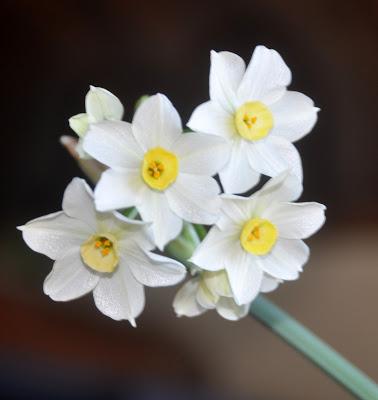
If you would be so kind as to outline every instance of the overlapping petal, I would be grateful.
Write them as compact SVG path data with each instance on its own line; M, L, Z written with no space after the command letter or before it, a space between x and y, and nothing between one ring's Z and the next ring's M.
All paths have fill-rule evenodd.
M87 94L85 100L86 111L89 116L89 122L98 122L104 120L121 120L123 116L124 109L122 104L117 97L107 90L99 87L91 86Z
M80 297L92 291L98 283L100 278L99 274L96 273L84 265L80 255L80 251L79 247L71 247L64 255L64 256L56 261L55 262L52 270L45 280L43 288L45 294L49 296L56 301L69 301Z
M174 299L173 304L174 309L177 316L183 316L192 317L197 316L207 311L197 302L196 297L197 292L199 283L199 278L197 277L187 281L178 291Z

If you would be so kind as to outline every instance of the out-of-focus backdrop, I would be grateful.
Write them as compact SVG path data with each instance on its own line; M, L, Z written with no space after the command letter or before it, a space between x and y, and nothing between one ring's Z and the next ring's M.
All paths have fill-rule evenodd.
M315 200L328 205L328 222L322 231L309 242L313 254L299 281L285 284L269 297L299 319L378 381L378 258L377 254L378 234L377 25L378 3L372 0L332 1L191 1L187 2L114 0L102 1L3 1L1 8L2 147L1 156L2 195L0 256L0 394L2 398L81 399L346 399L353 398L250 317L232 324L211 313L195 319L176 318L170 305L177 288L148 290L146 310L138 320L138 329L108 319L97 312L90 296L70 303L54 303L42 293L42 282L51 267L51 261L27 248L15 227L31 219L60 209L62 193L73 176L83 175L59 143L60 134L70 134L67 118L84 110L84 97L90 84L107 88L119 97L125 106L127 120L131 118L134 104L140 95L161 92L167 94L186 122L195 106L208 98L209 50L232 50L248 61L255 45L264 44L279 51L293 72L291 89L307 93L321 109L318 123L312 133L297 144L303 158L305 181L304 200Z

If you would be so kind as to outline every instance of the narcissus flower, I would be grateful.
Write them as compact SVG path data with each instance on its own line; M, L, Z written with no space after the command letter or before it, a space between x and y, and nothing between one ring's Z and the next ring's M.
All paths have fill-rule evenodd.
M218 195L220 190L216 181L212 178L223 166L229 155L226 141L211 135L193 133L183 134L180 117L170 101L163 95L157 94L144 101L135 113L132 124L124 122L106 122L92 124L84 142L84 149L93 157L110 168L104 172L95 190L95 199L97 210L106 211L136 206L143 220L152 222L152 228L156 245L162 250L166 244L180 233L184 220L195 223L212 224L218 218L220 203Z
M285 90L291 81L291 72L278 53L263 46L257 46L247 69L243 60L236 53L211 51L210 88L210 101L202 104L195 109L188 123L191 129L200 132L217 135L229 139L231 156L228 162L219 174L225 193L242 193L250 189L258 183L261 174L273 177L287 169L291 169L302 180L302 170L300 156L292 143L310 132L316 122L318 109L313 106L313 101L302 93Z
M85 105L86 113L81 113L74 116L69 119L69 124L72 130L80 137L77 145L76 150L82 158L88 158L82 148L82 141L89 128L90 124L106 120L115 121L121 120L123 116L124 110L123 106L118 98L110 92L100 87L91 86L85 98Z
M173 304L174 309L177 315L191 317L197 316L209 310L215 309L224 318L230 320L238 320L247 315L251 303L239 305L235 302L225 269L216 272L204 271L200 272L197 276L193 277L180 288L175 297ZM269 292L275 289L279 285L280 281L264 273L259 292Z
M309 255L309 250L307 246L301 239L307 238L316 232L325 222L324 205L315 202L301 203L293 203L300 195L303 187L296 177L287 173L283 173L264 184L262 189L248 198L237 196L225 195L222 200L221 217L193 254L191 261L203 269L211 271L226 269L235 300L238 305L245 304L253 300L260 290L262 280L265 273L282 280L292 280L297 279L303 265L307 262Z
M23 233L23 238L30 248L55 260L54 266L44 283L44 292L56 301L66 301L75 299L92 291L97 308L104 314L116 320L128 320L135 327L135 318L142 312L145 303L144 286L166 286L175 284L182 280L186 273L185 267L178 262L151 252L154 247L148 235L145 222L130 220L117 213L98 213L95 209L91 190L82 179L75 178L68 186L65 192L62 206L63 210L31 221L19 228Z

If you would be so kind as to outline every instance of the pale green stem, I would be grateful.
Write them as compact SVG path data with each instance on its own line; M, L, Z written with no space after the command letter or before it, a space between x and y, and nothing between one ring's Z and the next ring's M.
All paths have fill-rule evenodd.
M303 355L313 362L332 378L343 386L352 393L362 400L378 400L378 385L366 375L319 338L293 318L289 314L282 310L263 295L259 295L257 299L252 303L250 310L250 315L255 317L269 328ZM185 224L182 234L175 240L168 245L165 250L166 254L190 266L186 260L191 256L195 248L206 235L206 229L200 225Z

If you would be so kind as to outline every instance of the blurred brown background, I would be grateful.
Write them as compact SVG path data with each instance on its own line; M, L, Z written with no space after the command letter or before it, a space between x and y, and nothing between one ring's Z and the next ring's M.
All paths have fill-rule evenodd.
M264 44L280 51L293 73L291 89L307 93L322 110L314 131L297 144L303 158L305 179L304 200L315 200L328 205L328 223L319 235L310 241L312 258L300 280L283 286L270 297L312 329L378 381L377 246L378 239L377 92L377 2L364 0L303 2L299 1L214 1L188 2L111 0L107 1L3 1L1 8L3 111L2 173L3 191L0 287L0 393L3 398L110 399L346 399L353 398L250 317L238 323L231 323L209 314L196 319L175 319L170 304L177 288L148 290L147 307L135 331L126 323L116 323L97 313L90 296L68 304L56 304L42 294L42 282L51 267L51 261L30 251L23 243L15 226L60 208L62 194L69 181L82 173L57 142L59 135L70 133L67 121L70 116L84 111L84 97L89 84L108 88L125 104L126 119L131 119L134 102L143 94L166 93L186 122L195 106L208 99L209 49L234 51L248 61L255 45Z

